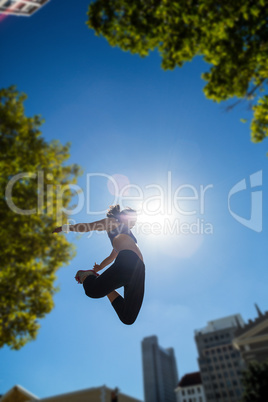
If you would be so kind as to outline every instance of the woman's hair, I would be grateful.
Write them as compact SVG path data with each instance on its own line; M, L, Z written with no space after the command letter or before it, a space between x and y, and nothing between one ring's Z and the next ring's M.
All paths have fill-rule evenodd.
M120 210L120 206L117 204L118 205L110 206L108 211L107 213L107 217L114 218L118 221L120 221L120 215L125 215L131 213L135 213L137 212L133 209L128 207L125 209L121 211Z

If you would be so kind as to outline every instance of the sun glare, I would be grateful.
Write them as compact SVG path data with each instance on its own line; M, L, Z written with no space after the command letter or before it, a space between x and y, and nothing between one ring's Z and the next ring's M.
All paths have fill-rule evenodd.
M147 208L138 211L138 222L142 224L147 224L149 225L158 224L162 226L169 220L169 221L174 219L176 214L172 213L168 213L163 209L158 201L151 201Z
M142 236L148 248L153 249L158 249L159 251L174 257L183 258L189 258L199 249L203 242L203 236L196 222L186 217L180 217L178 213L176 212L167 213L159 208L159 203L152 201L150 204L150 209L138 211L138 217L136 225L136 233Z

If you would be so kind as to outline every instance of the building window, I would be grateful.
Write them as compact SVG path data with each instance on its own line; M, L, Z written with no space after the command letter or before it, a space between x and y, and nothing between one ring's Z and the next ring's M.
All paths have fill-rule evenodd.
M198 386L197 391L199 394L201 391L201 390Z
M203 402L203 401L202 397L199 397L199 402Z
M185 391L183 389L182 391L182 395L184 396L185 395Z

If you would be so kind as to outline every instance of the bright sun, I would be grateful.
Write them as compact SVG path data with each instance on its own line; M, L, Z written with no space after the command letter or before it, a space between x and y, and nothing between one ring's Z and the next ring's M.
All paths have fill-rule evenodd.
M164 225L165 224L167 220L171 220L175 218L175 215L172 213L167 213L159 206L159 202L155 201L151 201L149 205L145 210L141 210L139 214L138 215L138 221L142 223L146 223L150 224L159 223L160 225Z
M185 234L181 231L181 223L187 221L187 217L180 217L178 213L173 211L168 213L159 207L159 202L151 201L147 208L139 211L136 226L136 233L142 236L148 247L160 249L166 254L178 257L188 258L197 251L203 242L203 236L195 235L190 232Z

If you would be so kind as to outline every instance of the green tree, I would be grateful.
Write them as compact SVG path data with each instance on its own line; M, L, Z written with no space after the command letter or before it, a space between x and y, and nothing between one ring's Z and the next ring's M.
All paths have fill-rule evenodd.
M268 96L262 96L268 76L268 45L267 41L268 33L268 9L266 0L228 0L224 1L206 0L96 0L90 4L88 14L88 26L94 29L97 35L103 35L112 46L118 46L123 50L145 56L157 48L162 58L162 68L167 69L173 69L177 66L182 67L185 62L193 59L195 55L203 56L204 60L211 65L210 71L202 73L202 78L207 82L204 88L205 95L210 99L219 102L235 97L250 100L255 99L254 114L251 126L251 137L254 142L262 141L268 134Z
M64 146L55 140L48 143L42 138L39 128L42 123L40 116L25 117L23 101L28 97L13 87L0 90L0 219L1 223L0 236L0 253L1 257L0 276L0 347L7 345L14 349L19 349L28 341L36 338L39 326L38 319L42 318L53 309L53 296L56 290L53 283L56 278L55 272L61 266L68 263L75 254L75 248L62 236L52 234L52 230L59 224L67 222L67 215L60 210L67 207L73 195L68 183L74 184L81 173L79 166L74 164L68 166L63 163L69 158L70 142Z
M244 387L244 393L241 402L264 402L268 400L268 362L262 363L262 364L255 362L249 363L249 365L247 370L243 372L242 379L242 383Z

